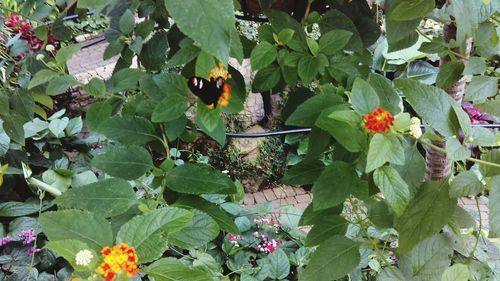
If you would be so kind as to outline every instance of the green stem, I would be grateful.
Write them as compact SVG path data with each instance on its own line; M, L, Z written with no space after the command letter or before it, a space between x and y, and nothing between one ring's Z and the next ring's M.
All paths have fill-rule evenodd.
M481 211L479 205L479 201L477 197L475 197L475 202L479 217L479 225L478 232L476 236L476 239L475 244L470 254L470 257L468 258L472 258L474 255L475 250L477 249L478 243L482 233L482 218Z
M41 215L43 203L43 199L45 195L45 193L46 192L38 190L39 196L39 202L38 219ZM33 268L34 264L35 252L34 250L31 260L30 267ZM38 235L36 235L35 238L34 242L33 249L36 250L37 245L37 241Z
M48 192L52 195L56 197L62 195L61 191L46 183L35 178L31 177L29 178L27 178L26 181L30 184L34 185L40 189L44 191Z
M486 161L480 159L469 157L464 158L468 161L491 166L498 168L500 168L500 164L495 163ZM434 150L444 153L446 153L446 150L433 144L421 139L417 139L417 141L424 145L428 146Z

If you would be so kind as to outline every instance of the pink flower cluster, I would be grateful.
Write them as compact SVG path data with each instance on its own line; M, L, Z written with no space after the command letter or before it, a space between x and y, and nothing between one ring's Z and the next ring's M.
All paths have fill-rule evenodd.
M261 242L256 246L256 250L262 252L269 253L273 253L277 247L281 245L281 243L279 239L272 239L269 241L267 236L263 234L261 235L260 236L258 232L254 232L254 236L260 238Z
M0 238L0 246L3 246L11 242L12 240L13 239L9 236L5 236L5 237Z
M23 230L17 235L21 238L23 238L23 245L27 245L35 241L36 239L36 234L35 230L31 229L27 229L29 230ZM1 238L0 239L0 246L3 246L13 241L11 237L10 236L6 236ZM36 253L42 250L38 248L35 247L37 246L31 246L27 251L28 255L31 256Z
M280 220L275 219L271 216L267 217L259 218L254 218L254 222L260 225L270 225L277 229L278 228L283 224L279 221Z
M11 29L13 33L21 33L21 38L26 41L30 47L31 51L37 51L41 49L44 44L44 42L35 36L34 31L29 21L23 21L21 16L14 13L5 20L5 26ZM55 46L59 45L59 41L55 40L53 36L49 34L47 38L47 42Z
M232 244L236 247L239 247L240 246L238 241L241 240L241 236L239 235L230 234L229 233L228 238Z

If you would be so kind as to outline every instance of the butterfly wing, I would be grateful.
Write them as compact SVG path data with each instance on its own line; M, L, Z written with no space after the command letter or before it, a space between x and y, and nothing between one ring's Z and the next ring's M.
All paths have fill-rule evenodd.
M209 81L203 78L194 76L188 80L188 86L192 93L201 99L201 101L207 105L213 105L215 108L217 105L217 103L223 91L223 87L224 83L222 78L219 78L214 81Z

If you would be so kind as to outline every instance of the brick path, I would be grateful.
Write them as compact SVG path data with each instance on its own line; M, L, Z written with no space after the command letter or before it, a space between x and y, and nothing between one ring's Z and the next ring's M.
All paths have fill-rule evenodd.
M105 61L103 59L103 53L108 44L106 41L104 41L82 49L68 61L67 65L69 73L75 76L76 79L84 83L85 83L93 77L98 77L104 79L110 78L115 65L118 59L118 56L109 59ZM100 37L93 40L100 40Z

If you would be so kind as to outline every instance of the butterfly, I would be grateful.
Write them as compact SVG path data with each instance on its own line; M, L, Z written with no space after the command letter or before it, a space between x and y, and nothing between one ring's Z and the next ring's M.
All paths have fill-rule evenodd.
M211 81L200 77L194 76L188 79L188 86L193 94L200 98L200 100L210 108L216 108L219 103L223 106L227 106L228 100L230 96L230 86L224 83L224 80L221 76Z

